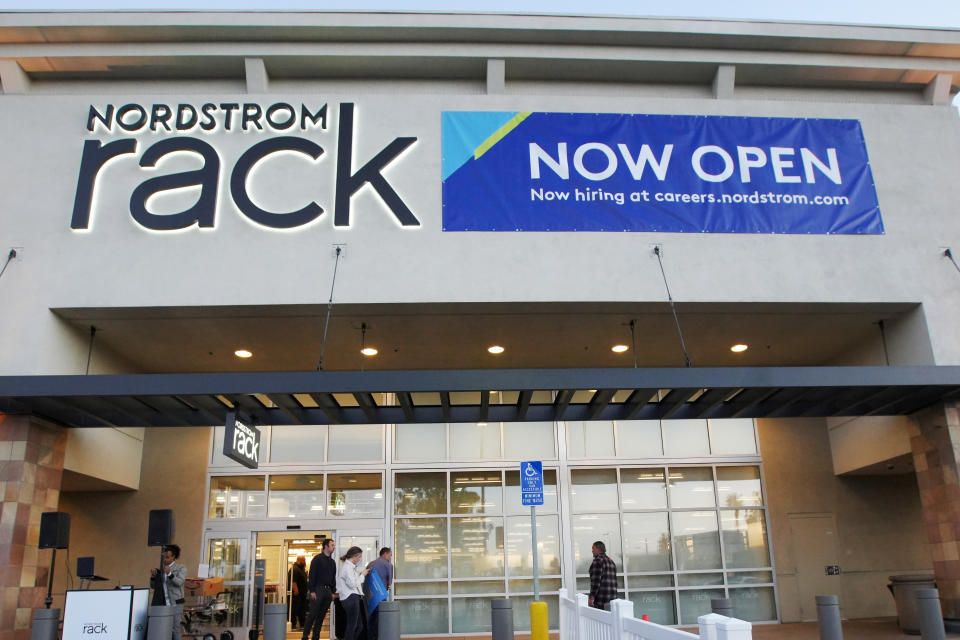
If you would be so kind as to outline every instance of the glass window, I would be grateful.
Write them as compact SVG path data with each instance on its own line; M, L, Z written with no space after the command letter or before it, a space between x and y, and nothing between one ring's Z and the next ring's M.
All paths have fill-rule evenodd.
M678 574L678 586L698 586L723 585L723 573L688 573L688 574Z
M323 517L324 508L323 475L271 475L269 482L268 518L318 518Z
M720 514L723 536L725 561L728 568L750 568L770 566L767 538L763 509L739 509L737 510L722 510Z
M630 589L635 590L641 588L674 587L674 577L669 573L664 575L641 575L643 576L632 575L628 578Z
M729 596L732 601L732 608L737 618L752 622L777 620L776 606L773 587L746 587L729 589Z
M683 590L679 591L680 624L687 625L697 625L697 617L711 613L711 599L720 598L724 597L724 589L694 589L692 590Z
M571 505L574 512L605 510L618 510L619 504L616 469L573 469L571 473Z
M330 438L328 458L328 462L383 461L383 424L365 425L330 425Z
M717 490L720 507L754 507L762 505L762 497L759 467L754 466L744 466L740 467L717 467Z
M514 624L514 628L519 631L528 632L530 629L530 605L533 601L533 596L511 596ZM540 600L547 603L548 617L548 629L559 629L559 596L555 595L541 595Z
M397 473L395 477L394 502L396 514L410 515L433 514L447 514L446 481L446 473Z
M208 518L261 518L266 516L266 503L265 476L260 475L256 476L214 476L210 478L210 490Z
M323 462L325 458L327 431L327 425L283 425L271 427L270 461L275 463L294 462Z
M638 618L648 614L650 622L663 625L673 625L677 624L673 591L661 591L637 592L631 591L627 597L634 603L634 616Z
M505 584L503 580L472 580L468 581L451 581L452 594L476 594L480 593L491 594L501 594L505 593Z
M706 420L663 420L661 422L664 450L664 455L668 457L685 457L708 456L710 452Z
M613 423L608 421L568 421L567 425L568 441L568 457L573 458L607 458L615 456Z
M670 504L671 508L693 508L716 507L712 469L708 467L688 468L673 467L669 469Z
M507 518L507 533L506 540L507 560L511 576L532 576L532 565L533 559L531 533L531 522L529 516L514 516ZM560 557L559 526L559 517L555 515L537 515L537 530L538 570L540 576L561 574Z
M502 503L503 493L501 471L471 471L471 472L450 473L450 493L451 513L456 515L469 514L477 514L498 515L502 513Z
M768 571L756 571L754 572L744 572L728 573L727 580L728 584L732 585L739 584L761 584L773 582L772 572Z
M663 444L661 438L660 424L658 420L628 420L626 421L616 421L618 450L618 455L622 457L635 458L644 458L661 457L663 453Z
M452 577L461 578L496 576L504 576L504 535L502 518L451 518L451 557Z
M401 634L413 634L436 635L448 633L448 600L444 598L437 598L433 599L399 599Z
M452 606L453 633L489 633L492 628L491 604L489 598L453 598Z
M416 519L396 518L395 523L395 548L393 556L397 579L438 579L447 577L447 530L445 518L424 518Z
M652 509L665 509L667 506L665 477L663 469L621 469L620 473L621 481L621 493L622 509L627 510Z
M208 550L209 575L213 577L222 577L225 582L241 582L245 580L249 545L249 540L242 538L220 538L210 540Z
M510 579L509 582L511 594L524 593L532 593L534 590L533 579ZM562 579L558 578L538 578L539 592L555 592L562 588Z
M721 419L719 420L710 420L711 442L711 451L716 455L756 454L757 450L753 419Z
M506 509L508 514L529 514L530 507L522 505L519 471L506 471ZM557 482L556 469L543 469L544 497L544 505L537 507L537 513L546 512L554 512L558 511L557 502Z
M575 571L579 574L586 574L593 559L591 550L594 541L602 541L606 548L606 554L614 561L618 568L618 574L622 573L623 566L621 552L620 523L618 514L587 514L573 516L572 521Z
M239 469L246 468L239 463L223 455L224 440L225 426L213 427L214 438L213 439L213 447L211 453L211 465L219 467L235 467Z
M495 422L491 423L455 423L449 425L450 441L450 460L488 460L501 458L500 445L500 423Z
M447 595L447 590L448 582L428 582L424 581L406 582L402 582L394 581L395 595L399 596L418 595Z
M692 512L672 512L671 518L677 569L681 571L692 570L717 569L722 568L721 561L716 511L694 511Z
M652 512L650 513L623 513L623 521L624 543L626 555L626 571L633 572L669 571L672 567L670 547L670 536L667 512Z
M358 474L328 474L327 478L328 486L328 515L333 516L356 517L383 517L384 511L384 502L382 484L382 477L380 473Z
M396 424L395 429L395 441L396 460L401 461L437 461L446 460L446 423L429 423L427 424Z
M557 458L554 422L534 422L512 423L503 423L504 435L504 458L522 460L553 459Z

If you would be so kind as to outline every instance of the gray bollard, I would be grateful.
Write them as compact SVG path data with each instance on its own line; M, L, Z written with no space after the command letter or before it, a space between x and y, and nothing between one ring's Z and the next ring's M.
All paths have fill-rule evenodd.
M49 609L39 609L34 611L31 633L31 640L57 640L59 623L60 611L59 607Z
M492 627L492 640L514 640L512 601L508 599L493 599L491 603Z
M400 606L398 602L385 600L380 602L377 608L378 612L378 640L400 640Z
M148 610L147 633L146 640L170 640L172 637L173 625L176 612L176 606L167 606L150 606ZM175 622L179 625L179 620Z
M839 606L839 598L835 595L817 595L815 597L820 636L820 640L842 640L843 636Z
M264 608L263 635L264 640L286 640L287 604L283 603L278 604L266 604Z
M716 599L711 599L711 611L713 613L727 617L733 617L732 608L732 600L728 598L718 598Z
M945 640L946 636L939 597L938 589L917 589L916 594L917 611L920 622L921 636L923 640Z

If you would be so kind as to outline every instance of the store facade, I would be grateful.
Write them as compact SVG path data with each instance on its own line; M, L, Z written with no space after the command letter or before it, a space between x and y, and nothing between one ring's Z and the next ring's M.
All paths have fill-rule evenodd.
M187 565L207 564L226 579L236 629L250 625L254 559L269 559L267 581L282 600L288 559L322 536L367 549L392 546L406 635L487 632L491 597L532 598L531 521L517 498L519 461L542 459L549 491L537 517L541 589L551 603L560 587L583 589L592 541L605 540L636 610L666 624L689 624L718 596L731 597L738 615L761 623L811 618L810 592L840 591L851 618L892 614L884 584L890 572L947 571L952 541L932 532L923 421L910 420L895 393L911 384L907 367L947 368L960 362L960 276L944 251L957 243L955 178L960 172L960 122L951 103L960 73L960 34L945 30L576 17L410 14L20 14L0 15L5 194L0 234L11 245L0 293L17 304L0 317L4 376L324 371L358 373L393 370L529 371L526 386L466 391L331 388L320 393L198 390L157 399L151 385L85 398L74 394L35 403L28 419L16 394L3 392L10 443L49 433L52 493L22 495L24 536L44 508L73 512L78 552L103 558L118 580L136 583L153 553L118 532L137 529L150 509L175 507ZM846 367L904 367L904 376L871 390L830 397L771 384L744 395L743 368ZM684 367L728 370L727 393L659 381L640 389L586 383L567 392L536 381L537 371ZM220 411L264 412L259 468L249 470L223 457ZM11 561L17 589L38 589L44 561L34 550ZM948 394L931 385L917 388L945 421L955 418ZM10 605L12 631L23 632L34 591ZM737 406L742 410L683 419L685 406ZM631 403L652 415L609 418L606 405ZM497 408L530 406L538 418L497 419ZM176 422L186 405L210 419ZM563 414L573 405L597 408L574 419ZM397 410L397 420L373 420L381 408ZM480 406L488 420L457 411Z

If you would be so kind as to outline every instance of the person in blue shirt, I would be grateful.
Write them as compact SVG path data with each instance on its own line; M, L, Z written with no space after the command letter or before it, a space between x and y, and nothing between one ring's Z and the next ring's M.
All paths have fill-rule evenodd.
M392 557L392 550L388 547L382 547L379 552L379 557L368 564L367 569L377 573L387 590L392 584L393 568L391 563ZM369 615L368 623L367 636L368 640L378 640L378 625L379 603Z

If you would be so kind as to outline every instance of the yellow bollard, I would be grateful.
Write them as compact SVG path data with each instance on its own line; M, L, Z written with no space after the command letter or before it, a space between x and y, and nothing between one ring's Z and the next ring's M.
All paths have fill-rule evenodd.
M531 640L549 640L548 606L546 602L538 601L530 603Z

